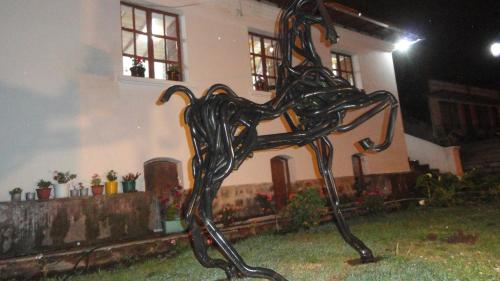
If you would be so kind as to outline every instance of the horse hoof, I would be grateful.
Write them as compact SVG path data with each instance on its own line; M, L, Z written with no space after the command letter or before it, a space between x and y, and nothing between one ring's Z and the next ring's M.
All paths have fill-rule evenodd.
M224 270L226 274L227 280L234 280L238 278L241 278L242 276L241 272L233 265L229 265L231 266L227 266Z
M366 151L372 149L372 148L374 145L373 141L371 139L367 138L363 139L359 141L358 142L361 147Z
M365 264L366 263L372 263L376 261L374 257L372 256L374 255L371 255L367 256L361 256L361 263Z

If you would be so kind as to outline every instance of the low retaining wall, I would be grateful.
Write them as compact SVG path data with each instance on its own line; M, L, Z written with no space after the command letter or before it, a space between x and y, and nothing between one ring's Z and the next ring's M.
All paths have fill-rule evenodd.
M6 276L39 276L45 272L67 271L87 250L100 246L90 260L86 261L85 266L99 266L117 261L131 253L139 256L152 255L169 251L170 247L168 241L174 238L153 232L160 226L160 216L158 206L158 201L153 193L139 192L104 196L10 203L0 203L0 281ZM272 184L267 183L236 186L225 186L221 188L214 206L216 210L225 205L233 205L240 209L237 216L246 218L263 214L255 200L256 193L272 193ZM366 189L376 187L383 191L390 198L401 198L407 196L410 189L414 185L416 176L412 173L398 173L394 174L365 175ZM225 229L226 234L232 238L242 238L256 233L256 229L264 230L274 227L274 219L257 218L248 221L250 225L232 227ZM340 196L353 197L355 193L353 177L335 178ZM323 187L322 180L305 180L293 183L290 192L296 192L307 187Z
M158 226L158 205L155 198L150 194L142 192L93 197L58 199L43 201L26 201L15 203L0 203L0 259L20 256L62 249L69 250L85 246L91 246L100 243L113 242L143 238L153 234L153 230Z
M273 194L273 188L272 183L259 183L257 184L252 184L233 186L222 186L214 202L214 213L216 218L224 206L232 206L236 211L236 216L244 218L252 217L262 215L260 207L255 200L256 193L262 193ZM364 180L365 184L364 189L369 190L373 188L378 188L390 199L407 197L411 195L410 189L415 185L416 179L416 174L412 172L404 173L392 173L384 174L364 175ZM354 199L356 191L354 185L355 180L353 176L335 178L338 192L341 197ZM302 180L292 183L290 193L295 193L303 189L312 187L315 188L324 188L323 180L317 179L311 179L309 180Z
M422 164L428 164L431 168L440 170L442 172L448 172L462 177L463 173L462 162L460 156L460 146L454 146L444 147L422 139L406 134L405 137L409 157L412 160L417 160Z
M0 260L0 280L13 280L17 279L28 280L65 273L72 275L74 270L81 271L96 269L117 264L129 259L139 260L149 257L162 255L170 256L176 254L176 245L188 245L189 241L186 233L166 235L157 235L156 237L123 243L107 244L100 247L87 247L68 251L35 255L25 257ZM263 232L276 230L276 215L254 218L236 223L228 228L218 225L226 238L233 241L256 235ZM347 218L360 213L359 207L353 207L349 205L340 206ZM400 202L417 200L421 198L413 198L386 202L386 206L392 204L394 208L398 208ZM334 219L331 214L327 214L322 218L322 222L330 222Z

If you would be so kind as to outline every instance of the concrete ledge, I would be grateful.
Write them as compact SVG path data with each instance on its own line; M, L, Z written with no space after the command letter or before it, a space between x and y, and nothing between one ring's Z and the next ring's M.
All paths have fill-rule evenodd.
M176 243L189 243L188 234L183 233L171 235L158 235L152 238L134 241L92 247L88 247L67 251L54 252L43 254L0 260L0 280L9 280L20 278L27 280L66 272L70 272L74 269L80 270L85 269L97 268L111 265L121 261L125 257L143 258L171 253ZM261 232L275 228L275 215L247 220L234 226L223 229L224 235L232 241L255 235Z
M26 201L15 203L0 203L0 259L23 256L38 253L63 249L69 250L82 247L96 245L108 242L113 242L143 238L154 235L153 231L158 223L158 205L154 196L143 192L116 194L117 195L79 198L71 198L40 201Z
M0 280L10 280L18 278L29 280L50 275L55 275L76 270L92 269L104 267L118 263L127 258L133 257L137 259L145 258L153 256L173 254L174 245L181 243L185 244L189 243L188 236L186 233L169 235L157 235L151 238L121 243L109 244L66 251L54 252L24 257L0 260ZM232 241L252 236L267 231L275 230L276 224L276 215L269 215L235 223L234 226L223 228L219 225L226 238ZM341 206L346 218L362 213L356 204L347 204ZM397 208L398 204L407 201L417 201L423 198L408 198L385 202L386 208L391 209ZM332 222L333 217L330 212L322 218L322 222Z

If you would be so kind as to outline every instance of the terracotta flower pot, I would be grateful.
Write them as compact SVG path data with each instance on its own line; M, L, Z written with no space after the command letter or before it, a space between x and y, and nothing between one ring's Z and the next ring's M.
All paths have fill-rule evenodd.
M109 181L105 183L105 189L106 195L110 195L115 194L118 192L118 183L117 181L113 181L109 182Z
M180 81L180 73L175 71L169 71L167 72L168 80L176 81Z
M101 195L103 194L104 186L102 185L91 186L93 196Z
M51 197L50 196L52 189L50 188L38 188L37 190L36 188L37 195L39 200L47 200Z

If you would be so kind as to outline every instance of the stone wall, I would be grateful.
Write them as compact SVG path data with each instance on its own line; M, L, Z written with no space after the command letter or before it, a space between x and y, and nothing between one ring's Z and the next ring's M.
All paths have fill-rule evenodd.
M262 215L260 208L255 199L257 193L273 194L273 188L272 183L262 183L258 184L252 184L233 186L222 186L214 202L213 208L216 219L223 207L228 206L235 209L238 217L245 218ZM387 198L402 198L408 196L412 187L415 185L416 175L411 171L406 173L393 173L383 174L365 175L364 180L365 184L364 189L367 190L377 188L383 192ZM344 200L350 200L354 199L356 195L356 191L354 187L354 178L353 176L335 178L335 181L339 195ZM290 193L295 193L306 188L324 188L323 180L318 179L310 179L296 181L292 183Z
M103 196L83 198L72 198L41 201L25 201L17 203L0 203L0 259L62 249L66 250L95 244L130 240L143 238L152 235L157 224L158 214L158 205L156 199L148 193L138 192L108 196Z
M221 187L215 200L214 199L213 208L215 217L220 214L223 207L229 206L237 211L237 217L249 217L261 215L260 208L255 200L256 195L259 193L272 194L272 183L261 183L259 184L233 185L223 186Z
M0 203L0 259L50 252L56 250L70 250L97 245L105 245L125 241L146 239L154 236L154 230L158 228L160 219L159 204L153 193L138 192L105 196L62 199L13 203ZM236 209L236 216L241 219L263 215L262 211L255 199L257 193L273 194L272 183L262 183L234 186L222 186L214 203L214 216L216 220L224 206L230 206ZM365 175L365 190L376 187L381 190L390 198L399 198L408 196L408 192L415 183L415 175L411 173L396 173L392 174ZM339 193L343 200L355 197L354 177L338 177L336 181ZM317 179L297 181L293 183L290 192L296 192L308 187L323 188L322 180Z
M394 173L382 174L364 175L364 179L365 185L363 189L366 190L377 188L383 192L388 198L400 198L408 196L411 189L415 184L416 176L413 172L408 172L406 173ZM355 178L350 176L348 177L341 177L335 178L338 193L340 197L349 198L354 198L356 195L356 190L354 186ZM315 179L313 180L297 181L292 186L292 192L296 192L308 187L324 188L323 180Z

